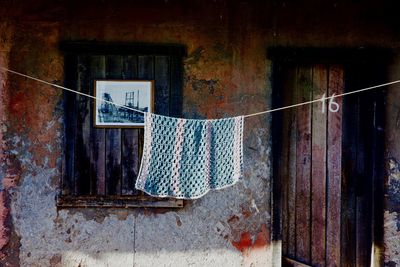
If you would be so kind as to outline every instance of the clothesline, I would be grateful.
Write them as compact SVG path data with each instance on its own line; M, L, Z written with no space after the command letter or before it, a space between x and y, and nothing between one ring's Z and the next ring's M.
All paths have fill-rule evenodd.
M124 108L133 111L145 114L146 112L136 109L119 104L109 101L87 94L59 85L31 76L12 70L0 66L0 70L2 70L14 74L33 80L67 91L90 98ZM297 107L314 103L319 102L322 100L321 98L312 100L291 105L281 107L254 113L243 115L244 118L247 118L260 115L274 112L291 108ZM394 81L364 88L357 90L336 95L328 96L323 98L323 100L327 100L345 96L362 92L379 88L395 84L400 83L400 80L396 80Z
M374 89L391 85L398 83L400 83L400 80L397 80L390 82L373 86L364 88L357 90L340 94L326 97L322 98L326 100L327 100L345 96L348 95L354 94ZM300 106L314 103L322 101L321 100L321 98L313 100L304 102L303 102L296 104L291 105L273 109L268 110L255 113L246 115L244 115L245 118L264 114L282 110L296 107Z
M2 67L0 67L1 70L9 72L23 77L37 81L60 89L71 92L97 100L117 106L130 110L138 112L143 114L146 112L139 110L135 109L122 105L109 101L87 94L78 91L65 87L52 83L46 81L41 79L18 72Z

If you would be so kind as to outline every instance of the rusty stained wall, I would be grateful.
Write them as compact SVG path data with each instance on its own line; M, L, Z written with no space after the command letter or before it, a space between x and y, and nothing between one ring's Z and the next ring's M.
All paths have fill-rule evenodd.
M271 226L271 196L269 116L263 116L246 120L244 145L245 161L245 177L240 183L228 189L210 193L201 199L189 202L183 209L164 212L145 210L122 210L68 209L56 211L55 200L61 168L63 114L61 92L44 85L2 73L0 86L1 104L0 112L3 161L1 170L0 233L1 259L5 266L177 266L269 266L279 255L279 251L273 251L273 243L270 238ZM186 117L209 118L255 112L269 108L271 88L271 62L267 59L266 47L276 45L323 47L346 47L375 46L396 48L400 44L396 21L390 21L392 6L372 3L363 4L332 1L324 5L310 1L305 5L276 1L160 1L148 0L129 4L119 1L71 1L67 3L48 1L5 1L0 10L0 64L42 79L63 84L63 59L57 44L62 40L89 40L119 42L178 43L187 45L188 55L184 62L184 113ZM399 230L397 226L399 208L397 204L387 210L385 230L389 234L385 261L400 264L398 244ZM393 134L392 144L398 146L396 125L389 124L388 135ZM397 98L391 98L388 109L398 109ZM400 161L400 155L388 151L395 163ZM399 69L399 59L392 64ZM391 189L396 182L387 182ZM389 112L390 121L394 113Z
M391 86L388 90L387 101L386 124L386 179L385 184L386 188L385 193L384 230L384 255L386 266L400 266L400 148L399 144L400 136L400 105L399 101L400 97L400 91L398 90L398 86ZM389 79L397 80L399 76L400 70L399 61L400 63L400 54L397 52L394 57L393 62L389 69Z

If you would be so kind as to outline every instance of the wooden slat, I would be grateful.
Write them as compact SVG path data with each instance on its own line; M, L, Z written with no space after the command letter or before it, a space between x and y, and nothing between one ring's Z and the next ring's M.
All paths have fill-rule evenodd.
M310 262L310 231L311 227L310 216L310 196L311 190L310 186L311 166L311 105L305 105L298 108L297 121L297 157L296 168L297 175L296 190L297 194L296 205L296 258L304 262ZM311 99L312 87L312 69L307 66L299 67L297 85L299 89L301 103Z
M287 166L289 165L288 154L289 150L290 116L291 115L290 110L282 113L282 129L280 133L282 139L278 140L281 142L281 149L280 158L278 159L277 168L279 168L279 179L281 183L281 189L282 193L281 202L281 215L282 225L281 229L282 233L282 254L287 256L288 246L288 198L288 170ZM283 99L283 105L286 105L286 101ZM284 79L284 81L288 81L288 79ZM284 84L283 88L287 88ZM276 141L280 137L276 137Z
M91 115L90 100L84 96L76 95L77 115L77 121L75 151L74 155L75 159L75 189L78 195L85 195L90 194L90 176L89 172L90 168L90 125ZM83 93L90 94L90 88L89 57L81 54L78 58L78 85L78 90Z
M287 236L288 240L288 248L287 255L295 258L296 252L296 211L297 213L296 204L296 181L297 173L296 162L297 146L296 148L297 131L296 127L292 127L290 131L290 141L289 162L288 191L288 211L287 215L288 219L288 232ZM294 115L291 119L291 126L296 125L297 119Z
M311 267L311 265L308 265L295 260L287 257L283 257L282 262L282 266L287 267Z
M342 113L347 115L342 117L343 124L342 147L342 156L345 160L342 163L342 192L342 208L340 229L341 231L340 256L340 266L354 266L356 259L355 255L356 237L355 212L356 208L355 197L355 190L356 172L357 168L356 164L357 160L357 149L355 145L357 141L358 128L359 124L358 120L359 114L357 95L349 95L342 99L343 103L343 108ZM359 88L357 84L349 78L346 82L346 88ZM349 71L346 75L352 77L353 73ZM335 261L338 253L337 251L334 253L329 253L335 255ZM337 231L332 225L331 231Z
M285 145L285 135L282 134L285 122L283 118L286 112L277 112L271 115L271 123L276 126L271 129L271 133L274 137L274 141L271 148L274 152L274 156L272 162L273 177L272 181L272 194L271 196L274 207L271 214L271 218L272 240L282 240L282 246L284 246L285 240L283 232L282 234L283 226L282 221L284 210L284 199L285 201L284 185L286 178L283 172L283 166L285 159L283 150ZM284 73L281 68L274 68L273 72L274 72L276 79L275 78L272 85L275 89L272 94L272 99L271 108L274 108L282 106L284 101L285 86L283 82L287 80L280 76ZM275 261L279 260L275 256Z
M372 170L372 162L370 161L371 145L373 141L372 137L373 127L373 117L374 119L373 109L370 105L374 102L370 100L371 92L368 92L358 95L360 106L360 130L357 139L357 170L358 172L356 186L357 186L356 199L356 266L369 266L370 264L372 237L371 238L372 231L371 227L372 219ZM371 86L372 84L362 81L360 86L363 87ZM360 73L363 68L359 68Z
M296 185L297 169L296 165L297 149L297 109L291 111L289 137L289 153L288 176L288 183L287 196L288 202L287 219L288 223L287 236L288 241L287 244L288 246L287 255L294 258L296 254ZM299 103L299 95L297 83L297 67L293 67L289 69L289 75L292 76L293 83L292 88L295 88L292 98L292 103Z
M123 66L122 67L122 79L127 80L129 80L136 79L138 74L137 63L137 56L130 55L132 56L123 56L122 61Z
M327 111L322 112L322 102L317 102L312 105L312 158L311 183L312 187L311 192L311 196L312 200L311 205L311 264L314 266L325 266L325 249L326 209L326 145ZM320 99L327 91L328 79L327 72L327 67L324 65L315 65L313 69L313 99Z
M138 78L140 79L149 80L153 80L154 78L154 57L152 56L138 56ZM142 156L144 137L144 129L139 129L139 159L141 160Z
M95 128L93 125L94 117L90 120L91 122L91 145L90 170L91 181L95 181L90 191L94 194L101 195L105 195L105 167L106 163L105 156L105 128ZM91 56L91 68L92 88L94 93L94 80L99 79L104 79L106 66L105 65L105 56ZM94 112L94 100L91 101L91 106Z
M138 173L139 165L139 157L138 159L139 151L138 152L139 146L138 147L139 138L139 129L134 129L130 130L124 129L122 135L122 195L135 195L139 192L135 189L135 184Z
M371 174L373 176L372 195L373 215L372 219L373 231L372 242L374 245L374 250L372 255L373 259L370 266L383 266L384 262L384 228L380 226L384 225L384 197L383 199L385 184L384 180L385 178L385 158L384 154L385 148L385 100L386 90L380 90L378 91L374 91L373 99L372 103L374 112L373 127L374 128L372 137L374 141L370 156L372 162L373 170ZM371 71L376 71L379 78L376 80L376 84L384 83L386 76L386 70L378 65Z
M327 249L326 254L327 266L341 266L341 254L340 256L341 248L341 207L342 153L342 121L343 107L342 98L335 98L334 101L339 104L340 109L337 113L329 112L328 115L328 135L327 139L328 147L327 146L328 173L327 212L327 234L326 239ZM329 71L329 80L328 93L330 97L333 94L341 94L344 90L344 83L343 66L330 66Z
M169 112L170 106L169 107L170 93L170 67L169 56L155 56L154 61L155 67L154 65L155 73L154 71L155 81L155 113L169 116Z
M149 80L153 80L154 78L154 56L138 56L138 78L140 79Z
M281 138L281 156L279 159L277 168L279 168L282 192L282 251L283 255L288 255L290 243L289 236L289 229L293 231L292 237L294 240L294 221L292 227L289 227L289 218L294 217L293 214L294 206L290 210L290 205L291 205L295 205L288 200L295 201L295 187L292 188L294 189L289 196L289 186L293 184L293 179L295 182L295 176L290 176L291 166L296 166L289 160L292 159L290 154L291 150L291 137L293 132L292 129L293 128L292 119L293 114L292 110L283 111L282 118L282 129L280 133ZM283 84L281 89L283 96L281 106L285 105L289 105L293 103L293 89L296 85L296 68L293 66L289 66L282 70L281 71L280 78ZM295 245L292 241L293 254L290 256L294 257L294 251Z
M106 194L109 195L121 194L121 129L106 129L106 190ZM106 79L122 79L122 56L107 56L106 61Z
M62 195L75 195L75 173L75 160L74 156L75 150L76 123L77 122L76 118L77 112L76 97L75 93L64 91L64 100L65 119L64 123L65 139L65 146L66 148L64 152L64 168L62 188ZM77 88L77 56L73 55L67 55L65 59L66 70L65 71L65 79L66 77L65 85L69 88Z
M138 173L139 165L139 148L138 144L139 140L139 129L122 129L122 156L121 160L122 168L122 195L135 195L139 192L135 189L135 184ZM136 56L125 56L123 59L123 78L128 80L137 78L138 75L137 58Z
M179 208L183 207L183 200L179 199L168 199L150 198L146 196L119 196L112 195L108 196L73 196L75 197L67 196L62 196L57 199L57 206L60 208L86 208L90 207L99 208L119 208L142 207L169 208Z
M174 55L170 57L171 78L170 101L169 106L170 104L170 116L176 117L180 117L182 114L182 102L183 98L182 94L183 84L183 70L182 57Z

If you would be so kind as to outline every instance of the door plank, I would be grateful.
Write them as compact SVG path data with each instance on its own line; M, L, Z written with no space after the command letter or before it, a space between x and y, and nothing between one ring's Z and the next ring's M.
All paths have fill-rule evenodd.
M154 56L138 56L138 77L139 79L148 80L153 80L154 78ZM139 149L139 157L140 161L139 166L141 163L143 149L144 137L144 129L139 129L139 143L138 141ZM140 194L142 195L145 193L141 192Z
M296 235L295 221L296 201L296 120L296 113L292 110L287 110L283 115L283 130L282 132L284 137L282 141L282 158L281 163L283 199L282 204L282 213L283 235L282 239L283 245L283 253L291 257L295 257L296 243L295 245ZM283 72L283 86L284 94L283 105L290 105L298 102L296 91L292 89L296 87L296 74L297 68L294 66L288 66Z
M155 113L163 115L169 116L170 112L169 108L170 86L170 69L169 56L155 56L154 59L155 70L154 74L155 78Z
M91 128L91 141L92 145L90 163L91 168L90 171L91 181L95 181L94 186L90 190L98 195L105 195L105 167L106 163L105 156L105 128L96 128L93 126L94 122L94 118L91 118L92 127ZM91 56L91 74L93 83L92 84L93 92L95 87L94 81L97 79L105 79L105 72L106 68L105 63L105 56ZM95 108L94 101L91 101L91 107L93 107L93 112Z
M357 95L350 95L343 98L343 113L347 115L342 118L343 122L342 151L342 155L346 160L342 162L342 206L341 233L340 262L341 266L354 266L356 259L356 254L355 250L356 242L356 196L355 187L356 189L357 161L357 137L359 130L359 104ZM346 88L359 88L354 78L346 80ZM347 77L354 77L351 68L347 70Z
M121 129L106 129L106 191L106 195L119 195L121 192ZM122 79L122 56L107 56L106 61L106 79Z
M137 191L135 188L135 184L138 173L139 165L139 153L138 149L139 135L139 129L122 129L122 156L121 160L122 166L122 195L137 195ZM136 79L138 75L137 56L125 56L123 59L123 78L128 80L132 79Z
M174 117L178 117L182 115L182 104L183 98L182 94L183 82L183 68L182 57L174 55L170 57L170 65L171 73L170 77L171 81L170 84L171 88L170 89L170 99L169 103L170 109L169 107L170 116Z
M356 266L368 266L371 260L372 228L372 211L373 207L372 202L372 190L373 182L372 178L373 170L373 164L369 155L371 155L372 151L371 147L373 138L373 125L371 122L374 117L374 113L371 107L373 96L373 91L358 94L360 106L360 131L357 138L358 143L357 156L357 168L358 172L356 186L357 186L356 199L356 204L357 208L356 215ZM365 74L367 74L373 70L373 68L368 68L368 71L361 67L358 69L360 78ZM360 79L360 89L377 83L368 83L364 80ZM373 77L373 73L370 73L370 77Z
M78 195L86 195L90 194L90 149L91 151L90 142L90 123L91 114L90 101L86 96L76 95L77 115L77 120L75 142L75 155L74 153L75 161L75 190ZM85 55L79 55L77 65L78 71L78 91L83 93L90 94L90 87L89 56Z
M289 168L288 185L288 240L288 256L295 259L296 253L296 241L297 237L296 230L296 216L297 212L296 205L296 198L297 176L297 159L296 161L297 153L297 109L294 110L291 110L291 114L290 123L292 126L290 129L290 137L289 144L290 148L289 155L289 163L288 170ZM292 98L292 103L300 103L300 95L298 85L298 75L297 77L298 68L294 66L290 73L294 77L294 86L291 88L295 88Z
M322 102L312 103L312 166L311 175L312 179L311 196L312 200L311 207L311 212L312 216L311 221L311 262L313 266L325 266L325 253L326 249L325 245L326 227L326 145L327 111L322 112ZM313 69L313 99L318 99L327 93L328 77L326 65L315 65Z
M289 146L290 146L289 157L289 165L288 167L289 171L288 182L288 214L287 212L288 220L288 248L287 255L294 258L296 254L296 237L297 239L296 230L296 216L297 212L296 205L296 193L297 183L296 179L297 175L296 159L297 153L297 149L296 145L297 141L297 116L294 114L297 112L292 112L291 123Z
M327 135L328 148L327 159L328 175L327 210L327 234L326 241L327 251L326 256L327 262L327 266L341 266L341 235L341 194L342 186L341 182L342 178L342 119L343 107L342 98L335 98L334 101L339 104L340 109L337 113L329 112L328 115L328 137ZM343 67L341 66L335 65L329 67L329 80L328 93L331 97L332 94L341 94L344 90L344 80Z
M287 267L311 267L311 265L308 265L295 260L287 257L283 257L282 262L282 266Z
M65 136L64 143L65 141L66 150L64 154L64 161L62 191L62 195L76 195L75 186L75 142L77 123L77 111L76 96L73 92L63 91L64 95L65 122L64 130L65 132ZM76 55L67 55L65 59L66 64L65 77L66 77L65 82L67 88L77 89L77 80L78 82L77 73L77 64L78 60Z
M296 152L297 156L296 169L296 191L297 195L296 204L296 258L304 262L310 262L310 229L311 225L310 218L310 196L311 190L310 185L311 179L311 105L302 105L297 110L297 147ZM298 68L297 88L300 94L300 101L303 102L311 100L312 86L312 68L308 66L302 66Z

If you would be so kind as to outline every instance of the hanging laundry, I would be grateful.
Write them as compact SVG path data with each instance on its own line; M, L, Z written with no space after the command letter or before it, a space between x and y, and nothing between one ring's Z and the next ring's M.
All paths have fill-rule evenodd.
M156 197L171 197L183 199L193 199L201 197L211 189L220 189L235 184L242 175L243 155L243 116L223 119L207 120L182 119L163 116L145 112L145 126L143 156L139 173L136 183L136 188Z

